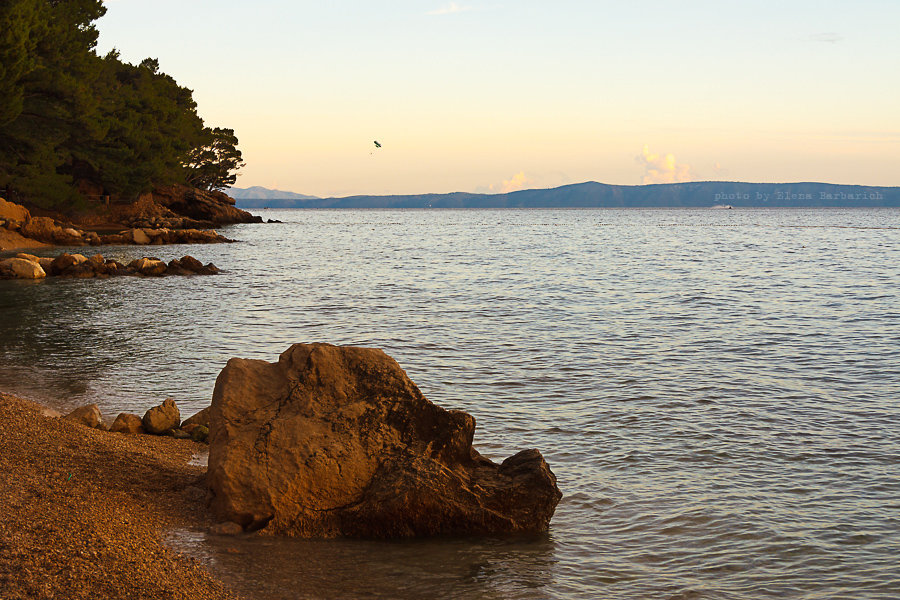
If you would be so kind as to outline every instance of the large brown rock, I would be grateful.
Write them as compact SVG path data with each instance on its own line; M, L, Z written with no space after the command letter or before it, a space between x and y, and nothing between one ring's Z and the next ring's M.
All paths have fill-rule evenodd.
M156 434L163 434L172 429L178 428L180 424L180 413L173 399L167 397L161 405L149 409L142 418L142 425L147 433Z
M322 344L296 344L283 353L277 363L232 358L217 378L210 414L210 444L208 481L213 497L211 507L219 519L239 523L249 530L265 527L274 533L308 537L358 536L369 537L398 537L444 534L545 531L561 496L553 474L537 449L521 452L497 465L471 448L476 420L462 411L447 411L429 402L395 361L380 350Z

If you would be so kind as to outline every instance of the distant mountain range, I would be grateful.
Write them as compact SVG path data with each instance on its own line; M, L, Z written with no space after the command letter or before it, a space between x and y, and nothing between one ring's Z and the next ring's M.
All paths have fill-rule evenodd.
M374 196L354 196L339 198L319 198L294 194L289 197L277 195L290 193L254 188L273 194L265 197L234 196L240 208L542 208L597 207L609 208L642 207L866 207L900 207L900 187L884 187L814 183L776 183L706 182L626 186L588 182L547 189L533 189L501 194L486 194L464 193Z
M236 200L240 201L245 200L249 201L262 200L300 200L317 199L317 197L286 191L268 189L260 186L253 186L248 188L231 188L225 191L230 196Z

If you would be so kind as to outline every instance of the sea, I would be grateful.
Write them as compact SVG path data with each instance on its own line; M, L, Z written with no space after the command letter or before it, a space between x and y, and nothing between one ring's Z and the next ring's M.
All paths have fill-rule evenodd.
M222 270L215 276L86 280L0 281L0 389L64 409L97 402L109 420L122 411L139 413L171 396L187 416L209 405L216 376L230 357L274 360L294 342L325 342L381 348L398 361L429 399L445 408L466 410L476 418L475 447L497 462L525 448L541 450L564 493L547 533L529 536L453 537L396 541L208 537L203 531L170 531L169 544L197 559L239 592L256 599L355 598L853 599L897 600L900 589L900 209L713 209L422 210L260 210L255 213L283 223L236 225L220 230L237 244L83 249L123 261L149 254L167 260L189 254Z

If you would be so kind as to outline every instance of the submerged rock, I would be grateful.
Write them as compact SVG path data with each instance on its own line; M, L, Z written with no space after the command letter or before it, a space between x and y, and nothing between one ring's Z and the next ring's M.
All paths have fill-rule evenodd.
M217 379L210 414L210 447L208 481L213 497L211 507L219 519L235 522L250 530L264 527L274 533L308 537L356 536L371 537L401 537L442 534L545 531L561 496L553 474L537 449L521 452L497 465L471 448L476 420L465 412L444 410L427 400L396 362L380 350L319 344L296 344L283 353L277 363L232 358Z
M243 533L243 528L237 523L225 521L227 522L217 523L209 527L209 533L213 535L230 536L238 535Z

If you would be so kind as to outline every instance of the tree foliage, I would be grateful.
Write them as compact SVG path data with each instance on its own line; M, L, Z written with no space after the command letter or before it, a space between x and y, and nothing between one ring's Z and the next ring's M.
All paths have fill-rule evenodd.
M237 149L238 140L232 129L217 128L212 129L204 128L204 134L205 140L203 145L192 150L186 167L187 171L187 183L195 187L212 190L221 190L231 186L236 180L236 171L244 165L241 151Z
M216 190L234 182L237 169L243 166L233 130L206 127L199 115L191 91L160 71L156 59L146 59L136 66L123 61L115 51L101 57L95 53L98 33L93 23L106 12L102 0L3 0L0 4L0 186L34 203L62 207L78 199L80 189L129 199L158 185L185 183Z

